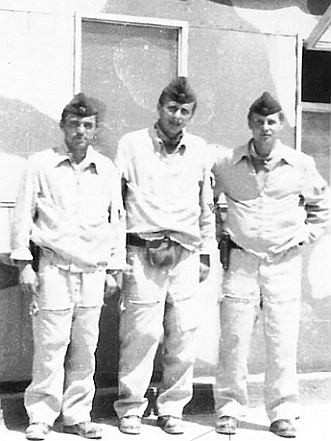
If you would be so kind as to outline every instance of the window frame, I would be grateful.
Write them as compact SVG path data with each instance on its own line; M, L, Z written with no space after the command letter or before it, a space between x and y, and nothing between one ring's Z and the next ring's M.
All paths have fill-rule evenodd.
M331 103L305 102L302 101L302 63L303 46L307 50L316 50L321 51L325 50L329 50L322 46L317 46L315 41L314 47L310 47L310 44L307 43L310 37L306 40L298 35L297 40L297 60L298 64L297 69L297 112L296 121L297 125L296 138L296 149L301 151L302 143L302 113L305 112L328 113L331 121ZM329 135L330 144L329 165L329 182L331 182L331 129ZM331 12L331 5L329 9Z
M187 21L163 19L148 17L132 16L113 14L100 13L96 14L82 13L75 13L75 26L74 57L74 83L73 87L75 95L80 91L81 83L82 49L82 23L87 21L113 24L117 24L145 27L151 27L165 29L172 29L178 31L178 52L177 67L178 75L183 76L187 76L188 72L188 41L189 25Z

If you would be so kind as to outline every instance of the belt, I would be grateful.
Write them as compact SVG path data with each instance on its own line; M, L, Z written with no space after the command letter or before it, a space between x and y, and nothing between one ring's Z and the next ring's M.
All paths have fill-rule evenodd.
M178 245L180 244L176 242L171 240L170 238L166 236L161 239L150 240L146 240L140 237L139 235L131 233L127 233L126 237L126 241L127 245L128 245L145 248L147 247L152 248L159 248L163 242L168 242L169 246L173 246Z

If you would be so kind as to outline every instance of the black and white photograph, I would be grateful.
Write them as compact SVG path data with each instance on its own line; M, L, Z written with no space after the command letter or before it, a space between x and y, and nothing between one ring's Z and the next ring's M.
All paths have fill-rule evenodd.
M303 441L328 441L331 434L331 0L0 0L0 441L148 440L209 441L274 441L287 438Z

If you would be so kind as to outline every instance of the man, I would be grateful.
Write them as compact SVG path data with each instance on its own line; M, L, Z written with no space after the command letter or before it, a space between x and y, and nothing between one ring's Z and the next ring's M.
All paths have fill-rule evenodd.
M105 286L111 291L116 285L113 275L125 265L125 229L123 222L120 177L113 163L93 148L98 122L98 113L93 101L80 92L63 110L60 126L64 134L64 144L33 155L29 160L17 200L13 230L13 250L11 257L20 269L20 279L24 291L33 293L31 314L33 318L34 352L32 381L25 393L25 406L31 423L26 431L26 439L43 441L57 417L62 414L64 432L95 439L101 438L101 431L99 426L91 422L90 415L95 389L93 377L95 368L94 355L98 339L98 327ZM30 240L39 247L40 253L38 274L32 268L32 256L29 247Z
M215 240L213 215L211 211L212 197L207 145L201 138L186 133L184 129L193 116L196 106L196 98L185 77L177 77L161 93L157 107L159 118L153 127L125 134L119 143L117 163L122 176L122 187L127 215L127 262L132 274L124 274L120 328L119 398L114 405L119 418L119 431L130 434L138 434L141 430L141 420L147 405L147 400L144 396L152 376L154 359L160 342L163 337L163 349L161 358L163 369L163 377L156 403L158 414L158 425L166 432L172 434L183 434L182 410L192 397L192 380L195 357L195 336L199 321L199 302L197 294L199 285L199 267L201 281L207 277L209 269L209 254Z
M329 194L327 185L316 170L313 159L282 144L279 138L283 125L284 116L281 105L266 91L251 106L248 115L248 124L253 136L247 144L221 154L212 169L215 175L215 196L217 201L221 193L225 194L227 205L225 228L230 238L228 242L230 250L228 266L224 271L223 286L223 299L221 303L221 333L220 356L215 389L215 405L217 416L216 431L223 434L234 434L247 402L246 375L250 341L258 309L262 306L266 347L265 406L271 422L270 431L282 437L296 437L295 421L298 416L297 404L298 394L296 374L296 355L298 335L302 259L301 255L302 245L313 242L323 231L329 220Z

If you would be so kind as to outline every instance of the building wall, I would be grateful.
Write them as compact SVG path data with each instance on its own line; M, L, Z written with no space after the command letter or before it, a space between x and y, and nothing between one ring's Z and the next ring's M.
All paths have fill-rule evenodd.
M283 140L291 146L295 146L296 104L296 54L297 34L307 36L317 21L316 17L298 7L298 2L287 2L288 7L265 9L256 6L256 2L245 2L246 8L232 7L241 2L194 0L112 0L57 0L25 0L13 2L0 0L0 24L2 35L0 42L0 145L1 151L25 157L63 141L58 125L62 109L79 87L75 82L75 12L133 15L189 21L188 74L199 100L197 112L190 128L192 132L205 137L209 143L217 143L231 147L246 141L250 135L246 122L247 109L253 100L265 90L269 90L280 100L285 110L286 122ZM320 283L330 277L329 259L320 259L330 251L328 236L315 247L307 249L303 287L302 319L298 367L300 371L317 370L329 370L331 354L327 338L330 334L331 285ZM32 339L28 311L29 298L24 297L16 285L0 291L0 320L1 326L0 381L27 380L31 374ZM220 292L221 271L217 253L213 256L212 275L201 287L201 295L206 304L200 330L196 375L214 373L219 334L218 303ZM104 309L101 324L101 336L98 354L98 373L116 378L118 351L116 299L112 299ZM249 364L250 372L262 372L264 368L264 357L262 337L262 325L258 322ZM151 121L156 117L156 109L150 109L149 114ZM116 146L112 145L107 153L111 158Z

